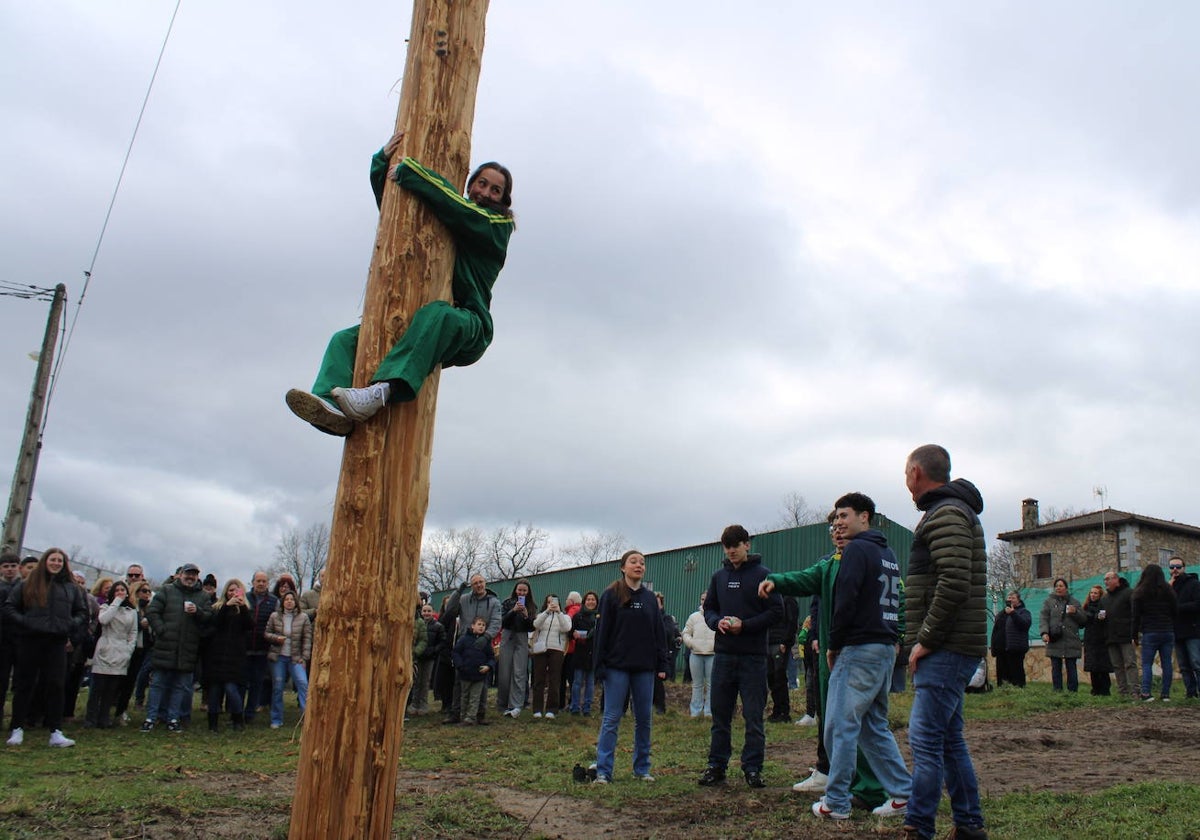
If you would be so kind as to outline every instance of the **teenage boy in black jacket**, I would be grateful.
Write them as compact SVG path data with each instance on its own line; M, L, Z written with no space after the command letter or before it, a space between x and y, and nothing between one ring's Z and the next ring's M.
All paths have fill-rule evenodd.
M731 730L734 707L740 695L745 723L745 740L741 755L741 767L747 783L752 788L766 787L761 775L765 751L765 733L763 721L767 689L767 635L770 627L781 620L783 613L782 600L778 594L758 598L758 588L769 572L757 554L750 554L750 536L742 525L729 525L720 537L727 561L713 574L704 602L704 615L707 625L716 632L711 694L712 726L707 766L699 782L704 787L723 783L731 753Z

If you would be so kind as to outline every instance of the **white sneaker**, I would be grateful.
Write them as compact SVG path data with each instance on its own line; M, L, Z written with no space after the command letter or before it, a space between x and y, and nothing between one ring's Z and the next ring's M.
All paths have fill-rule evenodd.
M353 420L364 423L385 406L390 392L390 387L387 382L370 384L367 388L333 388L331 394L344 414Z
M817 721L813 716L807 714L795 721L795 725L802 726L811 726L815 725Z
M635 779L645 782L654 782L655 778L651 775L647 773L648 774L635 775Z
M540 712L534 712L532 716L535 719L541 719L544 715Z
M544 716L547 719L554 719L556 715L552 712L546 712Z
M285 396L285 401L291 411L297 416L321 431L336 436L348 436L353 430L354 426L353 421L344 414L338 408L327 401L311 393L297 389L290 389Z
M842 821L849 819L849 813L837 812L832 810L826 805L824 797L813 803L811 809L814 816L823 819L828 819Z
M505 712L504 714L514 719L519 719L522 710L519 708L512 708Z
M14 728L11 732L10 738L5 742L9 746L21 746L23 743L23 737L24 733L22 728Z
M907 800L901 800L889 798L888 801L872 810L873 814L880 817L904 816L907 812Z
M811 775L805 779L793 785L792 789L796 792L813 793L815 792L824 793L828 780L827 774L822 773L813 768Z
M66 738L60 730L55 730L50 734L49 741L49 746L54 747L71 747L75 746L76 741Z

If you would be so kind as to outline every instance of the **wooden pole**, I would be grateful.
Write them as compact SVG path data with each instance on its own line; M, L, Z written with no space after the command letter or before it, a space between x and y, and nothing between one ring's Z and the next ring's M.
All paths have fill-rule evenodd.
M386 408L346 440L331 532L329 558L324 577L289 837L328 840L390 837L405 703L412 676L411 648L423 524L428 502L430 463L439 373L435 372L425 383L416 401ZM487 0L415 0L397 127L407 132L401 151L462 185L468 173L475 100L483 47ZM353 384L362 387L420 306L434 299L449 299L454 250L447 232L418 201L390 183L385 191L367 289Z
M41 447L42 427L45 402L66 294L66 285L58 284L55 289L34 380L3 530L2 550L21 553Z

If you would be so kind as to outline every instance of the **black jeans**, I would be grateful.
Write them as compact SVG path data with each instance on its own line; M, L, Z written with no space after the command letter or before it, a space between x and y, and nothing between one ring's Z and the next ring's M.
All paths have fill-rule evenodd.
M768 681L772 702L772 717L790 717L790 698L788 688L788 672L789 655L787 651L780 653L776 644L771 649L771 654L768 661Z
M712 723L708 765L725 771L732 753L731 732L734 709L740 695L745 726L745 738L741 755L741 768L744 773L761 772L765 753L765 733L763 721L767 690L766 681L767 655L716 653L713 665L711 697Z
M67 672L66 639L34 634L21 638L16 673L11 725L12 729L25 727L31 704L35 701L35 686L40 685L42 696L36 699L41 700L46 726L52 731L61 729L63 713L64 689Z

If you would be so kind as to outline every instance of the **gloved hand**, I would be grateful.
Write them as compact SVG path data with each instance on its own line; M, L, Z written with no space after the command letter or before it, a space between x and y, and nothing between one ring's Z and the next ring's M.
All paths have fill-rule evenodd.
M480 650L486 650L491 644L491 639L486 635L481 635L475 639L475 646Z

